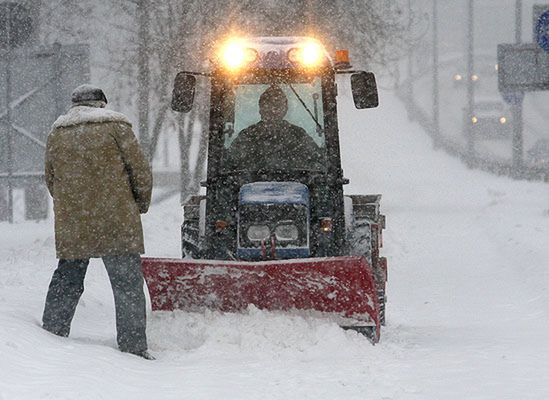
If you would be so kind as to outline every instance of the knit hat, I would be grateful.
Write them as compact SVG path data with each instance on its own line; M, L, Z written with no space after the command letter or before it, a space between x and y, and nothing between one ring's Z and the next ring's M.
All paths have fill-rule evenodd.
M104 93L100 88L93 86L89 84L84 84L79 86L73 91L72 96L72 101L73 105L77 105L83 103L102 102L107 104L107 99Z
M283 90L279 86L272 85L262 93L259 99L259 107L265 106L276 107L287 107L287 98Z

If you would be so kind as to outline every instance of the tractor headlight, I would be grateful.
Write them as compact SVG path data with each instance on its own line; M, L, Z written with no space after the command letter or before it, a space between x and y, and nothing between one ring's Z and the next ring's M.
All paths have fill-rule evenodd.
M263 240L264 239L269 238L270 234L270 230L268 226L266 225L252 225L248 228L247 232L247 236L250 241L255 242L259 242Z
M320 228L321 232L326 233L331 233L333 229L333 222L332 218L326 217L320 219Z
M215 231L218 233L220 233L226 230L229 226L229 222L224 220L217 220L215 223Z
M289 223L278 225L275 229L275 236L278 241L296 241L299 237L299 231L296 225Z
M302 64L307 67L312 67L316 66L320 63L322 56L322 50L319 44L314 42L309 42L303 47L302 52Z
M323 50L320 44L314 41L309 42L300 47L290 49L287 54L289 60L293 63L301 64L303 67L310 68L316 67L320 65L322 61L323 57Z
M220 57L223 64L226 68L232 71L238 70L246 65L256 61L258 55L257 51L251 48L245 46L244 42L237 40L231 40L222 48Z

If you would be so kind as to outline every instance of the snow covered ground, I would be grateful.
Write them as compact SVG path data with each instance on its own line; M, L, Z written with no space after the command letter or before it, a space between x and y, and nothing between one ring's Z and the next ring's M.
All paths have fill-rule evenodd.
M0 224L0 400L25 399L354 399L483 399L548 399L549 395L549 185L541 183L518 182L466 169L461 162L433 149L428 138L417 125L408 123L405 111L394 95L383 91L379 110L357 111L347 102L341 108L342 147L346 176L351 179L347 193L381 193L388 225L384 251L389 260L387 326L383 328L381 342L375 346L356 333L343 331L330 321L265 312L252 308L244 315L169 313L150 315L148 330L151 351L158 359L152 363L117 351L115 342L114 307L106 273L97 259L90 265L84 293L69 338L58 338L40 329L39 322L49 279L56 265L52 221L40 223ZM144 219L147 255L179 256L179 227L182 217L177 197L155 206Z

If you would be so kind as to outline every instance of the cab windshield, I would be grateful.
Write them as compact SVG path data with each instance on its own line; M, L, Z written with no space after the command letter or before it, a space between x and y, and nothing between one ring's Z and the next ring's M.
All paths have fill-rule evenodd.
M325 153L324 116L321 77L314 77L306 80L274 83L237 81L228 92L225 103L223 142L224 146L223 167L224 171L247 170L307 170L314 171L323 170Z

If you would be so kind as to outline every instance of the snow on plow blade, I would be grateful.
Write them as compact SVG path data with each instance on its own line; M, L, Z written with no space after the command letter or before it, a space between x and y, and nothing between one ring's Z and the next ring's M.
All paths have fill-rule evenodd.
M142 258L143 271L150 295L153 310L172 311L170 310L198 311L206 308L224 312L237 312L246 309L250 303L260 309L272 311L304 310L333 314L342 327L356 330L366 334L376 343L379 339L379 309L374 279L369 266L363 257L343 257L303 259L257 262L151 258Z

